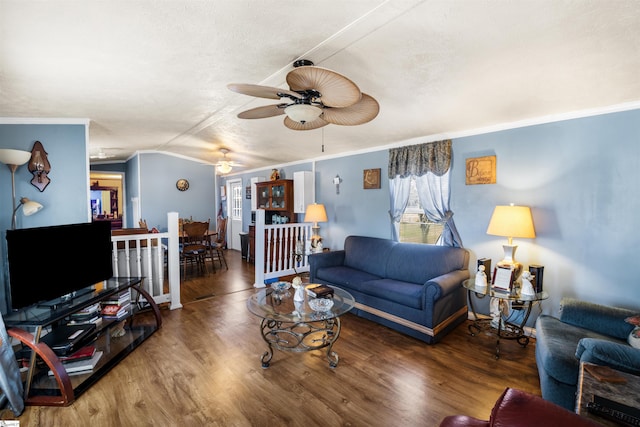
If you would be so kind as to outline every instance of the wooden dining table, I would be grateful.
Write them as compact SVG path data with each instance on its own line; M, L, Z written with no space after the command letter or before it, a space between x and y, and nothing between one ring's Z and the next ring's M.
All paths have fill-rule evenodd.
M217 235L218 234L216 230L207 230L206 234L204 235L210 238ZM186 233L184 231L180 231L179 234L179 238L182 239L187 237Z

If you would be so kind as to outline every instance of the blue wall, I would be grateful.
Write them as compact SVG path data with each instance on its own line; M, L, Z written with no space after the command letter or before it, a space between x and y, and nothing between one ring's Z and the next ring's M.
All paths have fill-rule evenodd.
M544 287L551 297L535 309L529 325L540 312L557 314L561 297L570 296L594 302L640 309L640 298L634 266L640 241L640 199L637 188L640 183L640 109L525 127L453 139L453 157L451 191L451 203L455 221L465 246L471 253L470 270L475 271L476 258L487 257L495 263L503 258L503 248L507 238L486 235L486 229L495 205L512 203L531 206L537 235L536 239L513 239L518 246L516 258L525 265L539 264L544 266ZM320 225L325 247L341 250L345 236L353 234L390 238L388 178L387 174L388 150L311 162L302 169L311 170L315 166L317 201L326 205L329 222ZM488 185L465 185L465 159L487 155L497 155L497 183ZM381 190L363 190L363 169L382 168L382 186ZM269 176L270 169L230 177L241 176L246 183L251 176ZM337 174L342 178L339 195L332 180ZM488 313L488 300L478 304L482 313Z
M15 173L16 203L22 196L38 202L44 206L42 210L27 218L18 211L17 228L27 228L63 224L86 222L90 221L89 192L85 124L0 124L0 148L18 149L31 152L35 141L41 141L51 164L50 183L42 193L30 183L32 176L25 165L20 166ZM9 169L4 165L0 165L0 228L2 235L0 248L2 263L2 284L0 294L0 310L5 313L7 309L5 295L9 288L6 249L5 230L10 229L12 216L11 175ZM55 248L34 248L40 256L46 256L46 252Z
M126 175L139 175L139 193L141 212L141 218L145 219L149 228L155 227L162 231L167 231L167 212L178 212L180 217L203 221L210 219L214 224L217 215L215 166L209 164L205 164L173 156L157 153L139 153L138 173L132 169L132 173ZM179 191L176 187L176 182L182 178L188 179L190 185L188 191ZM136 192L132 191L132 197Z
M557 313L560 299L564 296L640 309L640 298L634 265L637 259L637 250L640 245L640 198L638 192L640 181L640 110L629 111L509 130L453 140L454 161L452 186L452 206L454 217L465 246L472 252L472 266L478 257L490 257L494 264L502 258L505 239L485 234L494 205L512 203L531 206L537 238L513 240L519 246L515 257L527 267L530 263L544 265L544 287L551 297L543 303L543 312ZM465 185L465 158L493 154L497 155L497 183L493 185Z
M544 286L551 296L535 311L557 314L561 297L572 296L591 301L640 309L640 297L635 276L636 248L640 247L640 199L637 188L640 183L640 109L525 127L453 139L453 156L451 201L454 218L465 246L471 253L470 268L474 269L476 258L489 257L495 263L502 258L505 239L485 234L494 205L513 203L531 206L537 234L536 239L514 239L519 248L515 257L524 264L540 264L545 266ZM326 248L341 249L346 235L355 234L390 237L387 171L388 149L330 159L322 159L279 167L283 178L293 178L293 171L315 170L317 201L326 204L329 221L320 225ZM24 166L16 174L17 197L26 196L42 203L46 208L34 216L19 218L19 226L24 227L87 221L89 217L88 194L88 174L84 126L0 125L0 147L30 150L36 139L43 143L52 165L51 184L42 194L29 183L30 175ZM167 155L143 153L126 163L127 197L140 197L142 215L150 225L166 230L166 212L177 211L182 216L197 219L216 218L219 203L216 179L213 166ZM486 155L497 155L497 183L489 185L465 185L465 159ZM0 228L5 231L10 225L10 175L7 167L0 167ZM363 169L382 168L382 189L363 190ZM244 188L253 176L270 176L271 168L230 175L226 179L241 179ZM243 230L247 230L250 219L250 199L243 199ZM187 192L180 192L174 187L178 178L187 178L192 185ZM332 180L338 174L342 179L339 195ZM407 144L432 141L412 141Z
M216 205L215 166L201 162L163 153L144 153L137 153L125 163L107 163L92 165L91 171L116 171L125 173L126 215L126 222L125 227L139 227L133 220L134 216L132 198L138 198L140 206L141 218L146 220L150 228L156 227L160 231L167 231L167 212L178 212L181 217L191 217L195 220L215 220L217 213ZM176 181L181 178L186 178L190 184L189 190L182 192L176 188Z
M384 150L329 160L317 161L316 166L316 202L325 204L329 221L325 224L320 224L320 234L323 238L323 246L332 249L342 249L345 238L349 235L362 235L386 238L391 238L391 228L389 218L389 189L387 173L388 159L388 151ZM363 189L363 170L381 168L381 189ZM338 174L342 181L339 185L339 195L333 181Z

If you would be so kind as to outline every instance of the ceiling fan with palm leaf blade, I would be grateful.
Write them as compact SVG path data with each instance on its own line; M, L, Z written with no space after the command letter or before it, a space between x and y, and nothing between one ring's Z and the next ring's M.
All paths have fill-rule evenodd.
M235 92L256 97L272 99L279 99L284 102L277 104L258 107L244 111L238 114L238 118L249 119L257 119L285 115L284 126L294 130L307 130L316 129L331 124L350 126L364 124L374 119L379 111L379 103L369 95L362 93L355 83L346 77L334 71L325 68L317 67L310 60L299 60L294 63L294 69L287 74L286 79L289 89L249 84L229 84L228 88Z
M220 151L223 155L223 159L216 163L216 168L221 174L225 174L230 173L233 167L242 167L243 165L227 159L227 154L231 151L226 148L221 148Z

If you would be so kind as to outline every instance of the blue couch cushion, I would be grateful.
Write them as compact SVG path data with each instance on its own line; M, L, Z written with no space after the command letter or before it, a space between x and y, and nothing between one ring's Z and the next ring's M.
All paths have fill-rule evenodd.
M341 266L335 266L333 267L329 267L319 268L316 272L316 278L330 283L340 287L344 287L350 289L360 290L365 282L380 279L379 277L364 271L357 270L349 267Z
M583 328L565 323L550 315L540 315L536 322L536 348L539 354L539 362L543 365L538 367L557 380L566 384L577 385L580 361L576 356L576 349L580 340L584 338L597 338L609 341L620 342L614 338Z
M379 277L386 277L386 266L391 250L397 243L391 240L371 237L357 236L348 236L345 240L344 250L345 250L344 266L367 272Z
M613 342L592 338L583 338L579 343L576 352L576 356L583 362L588 362L600 365L608 366L621 371L627 372L634 375L640 375L640 350L631 346L626 342Z
M424 284L428 280L459 269L466 269L467 253L464 249L425 244L411 243L404 243L393 246L387 260L386 277L391 279L418 284Z
M416 309L422 309L422 297L424 285L411 283L390 279L380 279L366 282L360 286L360 291L366 294Z
M560 319L565 323L581 327L623 340L627 340L629 333L633 330L633 325L626 323L624 319L638 313L631 310L582 301L570 298L563 298L560 309Z

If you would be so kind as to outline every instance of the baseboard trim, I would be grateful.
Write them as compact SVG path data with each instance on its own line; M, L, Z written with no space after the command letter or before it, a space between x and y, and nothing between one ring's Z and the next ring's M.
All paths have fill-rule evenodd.
M454 322L468 310L465 306L439 324L434 328L430 328L380 310L356 302L355 307L360 310L364 311L382 318L393 322L433 337L438 334Z

